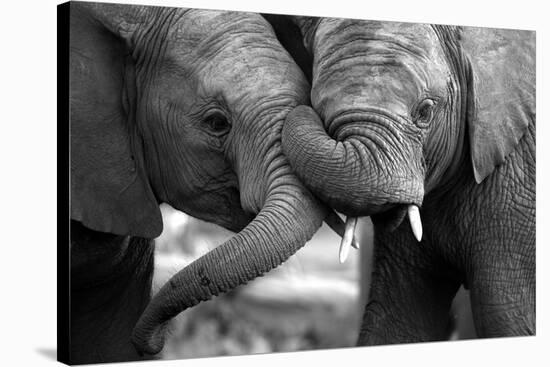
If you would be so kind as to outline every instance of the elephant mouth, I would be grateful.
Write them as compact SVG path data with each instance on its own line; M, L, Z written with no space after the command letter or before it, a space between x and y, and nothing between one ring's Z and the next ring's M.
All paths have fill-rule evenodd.
M368 205L363 207L359 210L349 209L340 211L344 214L348 216L371 216L382 215L386 213L391 212L405 205L406 204L387 202L382 204L376 204ZM337 210L339 208L334 208Z
M407 214L407 204L394 204L387 210L378 212L370 216L372 220L380 230L391 232L398 228L401 225Z

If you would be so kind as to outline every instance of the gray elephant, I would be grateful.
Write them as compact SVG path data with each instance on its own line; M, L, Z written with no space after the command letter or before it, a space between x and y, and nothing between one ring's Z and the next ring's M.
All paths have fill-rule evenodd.
M375 260L370 294L358 343L364 345L441 340L445 338L449 307L460 284L471 290L471 302L476 331L480 337L532 335L535 331L535 32L509 30L453 27L421 24L299 17L294 19L310 56L312 81L311 106L299 106L287 117L282 136L283 149L299 178L322 200L348 216L349 227L353 229L354 216L371 216L375 226ZM402 222L407 214L410 223Z
M284 119L292 108L308 101L309 85L299 68L277 40L271 26L259 14L74 2L70 6L71 230L71 310L70 363L81 363L135 360L162 350L164 325L183 309L247 282L277 266L299 249L315 232L328 212L296 178L282 152L280 139ZM177 274L150 300L153 265L153 239L161 233L163 225L158 203L166 203L195 217L212 222L239 233ZM332 215L332 224L342 232L343 226Z

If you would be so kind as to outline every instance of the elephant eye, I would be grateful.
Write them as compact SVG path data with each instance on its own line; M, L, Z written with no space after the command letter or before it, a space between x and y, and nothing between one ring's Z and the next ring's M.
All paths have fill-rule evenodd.
M231 126L227 118L220 112L216 112L211 114L205 118L205 122L211 131L218 135L222 135L226 133L230 130Z
M427 123L432 119L435 105L436 105L436 101L430 98L426 98L419 105L418 104L415 121L419 123Z

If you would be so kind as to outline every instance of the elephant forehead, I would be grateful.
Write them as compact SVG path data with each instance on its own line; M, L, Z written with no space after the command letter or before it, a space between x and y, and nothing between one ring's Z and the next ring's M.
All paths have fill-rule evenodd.
M236 38L246 36L250 37L255 36L259 38L269 32L273 33L266 21L258 14L253 13L222 11L201 10L191 9L180 15L172 24L168 33L167 38L171 44L171 48L178 52L186 54L191 50L202 57L207 57L211 52L226 45L234 43Z
M219 73L212 81L214 83L219 82L223 84L232 83L237 87L252 83L257 87L279 87L289 82L287 81L299 79L298 68L290 58L282 57L287 55L277 55L264 50L257 53L245 51L230 53L228 57L224 57L212 60L208 62L208 69L213 73Z
M277 40L273 30L265 20L257 14L251 13L193 10L189 10L183 14L170 31L166 40L168 44L162 56L164 75L180 75L182 80L195 80L200 84L196 86L207 94L219 93L231 87L232 91L227 97L236 99L249 92L252 87L256 93L267 93L272 89L299 89L307 84L296 65Z
M371 40L390 39L406 47L411 47L411 51L417 52L421 52L433 46L437 39L437 35L433 31L430 24L383 21L365 20L341 19L327 19L319 29L317 36L319 42L326 41L334 37L345 37L350 40L356 37L361 37L365 40Z
M405 23L397 22L377 22L380 24L372 39L380 39L379 45L385 45L390 50L409 67L416 67L423 70L429 77L429 81L436 82L437 78L447 76L450 72L446 59L444 51L439 38L430 24Z
M341 19L328 19L319 29L316 39L316 48L318 56L318 66L320 73L325 68L330 70L347 68L375 62L379 64L413 66L417 65L425 69L430 68L438 69L445 64L445 55L437 35L431 25L410 23L370 21Z
M328 30L324 27L320 34L320 39L325 42L323 48L319 42L320 56L317 61L312 93L312 102L321 115L331 115L331 106L353 106L376 101L377 103L400 104L400 110L407 111L418 99L427 94L443 95L446 90L447 82L451 76L451 71L446 61L444 51L435 32L430 25L390 22L358 21L343 20L330 23L332 28ZM347 96L343 101L341 96Z
M226 101L230 104L236 103L247 96L252 95L255 100L274 95L283 95L302 98L309 94L309 87L307 81L298 67L283 49L277 44L270 46L269 41L264 38L261 43L254 43L239 42L226 46L223 52L219 52L209 59L202 59L197 65L196 73L199 78L202 89L207 93L222 93Z
M245 52L233 54L233 58L227 58L204 60L201 68L196 68L189 70L174 63L165 63L164 67L156 75L154 86L157 94L164 100L188 110L194 110L212 98L221 98L232 109L239 110L239 106L246 104L250 107L254 108L257 106L250 106L252 100L256 105L265 100L283 99L291 100L295 103L306 103L309 92L309 86L303 75L296 65L289 59L274 63L272 58L267 55L255 55L247 56Z

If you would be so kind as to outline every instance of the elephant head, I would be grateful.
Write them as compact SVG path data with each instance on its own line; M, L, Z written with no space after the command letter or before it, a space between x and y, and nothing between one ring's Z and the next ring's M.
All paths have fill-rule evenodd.
M534 122L535 106L534 36L532 32L342 19L296 18L295 22L300 28L305 46L313 56L311 101L312 107L298 106L288 117L283 130L283 148L298 176L315 194L334 208L350 216L383 214L388 222L400 223L408 209L416 238L422 237L418 210L427 194L449 182L466 165L478 184L501 164L523 136L529 123Z
M71 218L96 231L153 239L162 232L159 204L164 202L195 217L214 222L239 233L227 242L188 266L170 280L151 301L135 327L132 340L138 351L153 354L162 350L164 324L184 309L244 283L279 265L306 243L321 224L326 211L292 173L281 147L281 131L285 117L294 106L307 103L309 86L303 74L277 40L270 25L258 14L87 3L73 3L71 7L71 61L70 68L71 96Z

